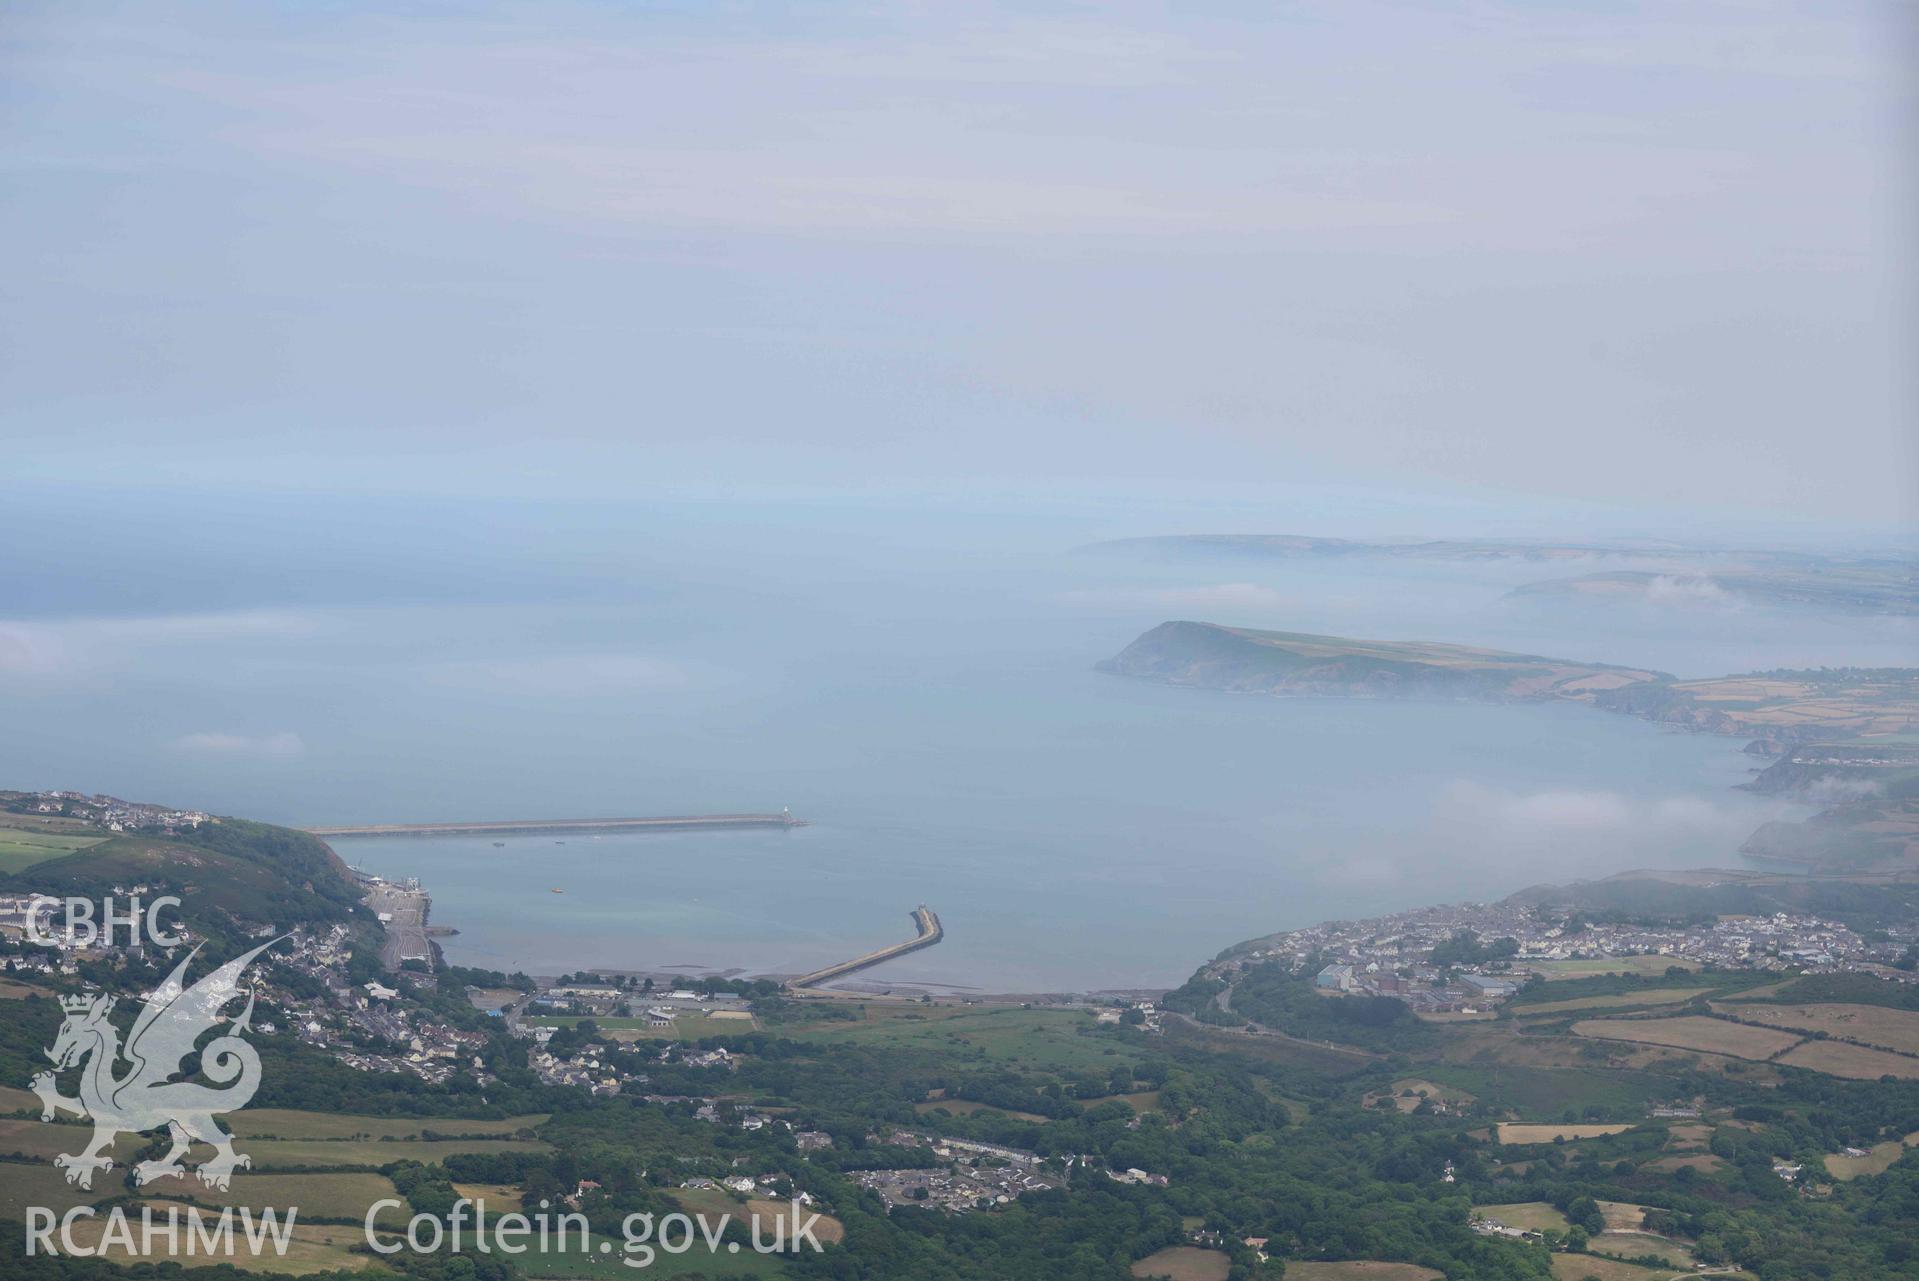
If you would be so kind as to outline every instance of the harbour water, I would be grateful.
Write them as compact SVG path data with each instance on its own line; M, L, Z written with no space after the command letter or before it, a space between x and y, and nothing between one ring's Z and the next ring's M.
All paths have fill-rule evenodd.
M0 659L0 776L15 787L75 787L306 826L777 811L787 805L811 826L773 831L339 841L340 852L374 872L422 878L456 961L548 973L595 965L801 972L911 936L914 904L938 911L947 937L866 977L1024 991L1169 984L1236 940L1287 927L1648 866L1739 866L1738 844L1765 818L1807 812L1735 790L1759 763L1736 740L1683 734L1581 707L1284 700L1164 687L1096 674L1093 665L1168 617L1355 636L1441 640L1710 675L1764 667L1911 662L1911 620L1783 617L1692 601L1597 609L1509 598L1510 588L1567 566L1296 563L1152 564L1070 551L1099 534L1138 532L1135 521L912 520L892 511L485 511L487 523L381 507L359 522L278 502L250 529L247 560L217 539L193 550L204 580L169 579L154 597L133 535L98 550L105 571L30 580L39 614L7 620ZM36 530L61 527L67 562L86 546L51 513L14 531L30 569ZM488 543L444 533L511 519L523 524ZM197 538L189 512L142 516ZM96 599L91 582L127 585Z
M584 966L740 968L749 972L800 972L912 935L908 911L922 900L939 910L947 935L939 946L892 961L866 978L1014 992L1177 983L1200 961L1239 939L1324 918L1362 916L1428 902L1488 898L1534 884L1645 866L1739 865L1736 844L1779 805L1732 789L1754 764L1735 741L1680 734L1582 708L1260 699L1145 685L1071 674L1015 740L1000 742L985 723L923 756L904 753L819 777L807 792L804 829L567 837L339 840L342 855L380 873L419 876L435 893L435 919L461 928L442 945L460 963L546 974Z

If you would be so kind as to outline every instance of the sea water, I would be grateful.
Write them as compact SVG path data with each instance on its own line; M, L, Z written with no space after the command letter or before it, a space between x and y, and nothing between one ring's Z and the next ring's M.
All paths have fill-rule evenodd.
M761 831L339 841L341 855L373 872L424 880L454 961L544 974L593 966L795 973L910 937L915 904L937 910L947 938L863 977L1005 992L1170 984L1234 941L1285 928L1640 867L1741 866L1738 846L1761 820L1809 811L1734 789L1761 764L1735 739L1686 734L1584 707L1284 699L1162 686L1098 674L1093 665L1165 618L1393 639L1447 640L1708 676L1764 666L1911 661L1911 623L1779 616L1727 608L1582 606L1507 597L1513 585L1590 566L1150 562L1073 552L1093 533L1134 532L1128 521L1029 523L983 518L917 525L901 514L710 509L646 515L567 508L514 516L379 511L296 528L281 504L242 542L177 520L162 579L136 539L89 549L101 523L75 523L38 552L25 525L12 616L0 641L0 774L10 786L82 788L301 825L773 811L787 805L808 827Z

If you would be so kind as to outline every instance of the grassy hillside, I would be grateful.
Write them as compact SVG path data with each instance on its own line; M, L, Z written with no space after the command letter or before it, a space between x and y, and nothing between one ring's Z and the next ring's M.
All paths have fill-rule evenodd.
M285 925L345 918L358 904L362 895L349 869L325 843L304 832L243 819L220 818L161 834L81 828L66 820L49 821L8 813L5 834L13 844L42 847L44 855L27 862L0 863L0 890L102 898L117 886L147 885L152 896L169 893L181 896L189 920L224 914L248 921Z
M1206 688L1276 694L1470 699L1482 701L1569 699L1663 723L1709 732L1742 735L1783 745L1841 741L1867 735L1890 741L1919 731L1919 668L1782 670L1684 682L1651 670L1430 642L1383 641L1248 629L1195 621L1171 621L1152 628L1098 668L1111 673Z

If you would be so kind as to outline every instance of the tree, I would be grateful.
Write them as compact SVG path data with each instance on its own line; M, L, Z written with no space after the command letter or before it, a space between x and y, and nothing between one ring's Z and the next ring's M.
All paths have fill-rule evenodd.
M1604 1216L1595 1199L1588 1195L1581 1195L1574 1198L1566 1205L1564 1212L1571 1223L1577 1227L1584 1228L1590 1235L1602 1232L1605 1226Z

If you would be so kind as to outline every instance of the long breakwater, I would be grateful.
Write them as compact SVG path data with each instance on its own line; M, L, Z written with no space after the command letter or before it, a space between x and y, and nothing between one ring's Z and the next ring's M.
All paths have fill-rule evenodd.
M784 829L806 825L785 812L625 818L548 819L459 822L379 824L309 827L301 829L320 838L544 835L570 833L595 834L618 832L752 829L765 828Z

